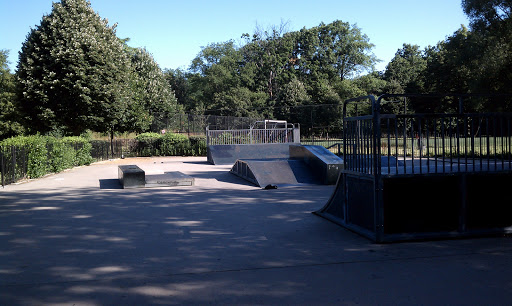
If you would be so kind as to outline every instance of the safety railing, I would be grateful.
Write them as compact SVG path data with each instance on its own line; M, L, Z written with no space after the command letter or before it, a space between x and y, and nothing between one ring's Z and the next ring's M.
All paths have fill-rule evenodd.
M267 129L247 129L225 130L214 130L206 129L207 141L207 145L223 145L246 144L257 144L280 143L296 143L300 142L300 127L297 125L292 125L291 127Z
M26 148L13 146L6 149L0 151L0 169L1 185L4 186L9 184L14 183L27 177L27 165L28 159L27 152Z
M458 172L508 171L512 168L512 113L465 113L447 114L443 113L427 114L380 114L382 100L388 96L382 96L376 99L372 96L346 100L344 108L344 116L349 103L370 103L372 115L344 117L344 129L343 150L346 170L373 175L449 173ZM392 95L394 99L401 95Z

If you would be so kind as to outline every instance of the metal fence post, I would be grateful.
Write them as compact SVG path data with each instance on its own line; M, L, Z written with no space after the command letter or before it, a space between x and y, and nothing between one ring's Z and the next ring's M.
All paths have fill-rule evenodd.
M4 157L3 150L0 150L0 161L1 179L2 187L6 186L5 185L5 177L4 179L5 170Z
M15 182L16 180L16 171L15 173L16 165L16 148L14 145L12 148L11 146L12 158L12 177L11 182Z

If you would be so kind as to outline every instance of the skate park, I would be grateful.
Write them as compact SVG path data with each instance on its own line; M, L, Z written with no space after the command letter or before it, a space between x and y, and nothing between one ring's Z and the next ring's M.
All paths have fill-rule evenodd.
M474 233L433 238L416 236L400 243L377 243L357 228L326 221L311 212L339 217L339 208L345 213L352 204L330 206L340 194L340 180L335 184L316 182L276 184L277 189L266 189L243 176L232 174L234 164L212 164L207 157L152 157L104 161L23 183L8 185L0 191L2 207L0 218L1 264L0 303L8 305L30 305L177 304L393 304L502 304L512 299L512 289L510 285L512 241L506 232ZM376 158L357 152L345 160L343 172L354 175L355 166L371 173L371 165L378 161L383 174L404 171L409 178L421 170L421 174L449 169L454 172L469 172L472 166L479 167L480 161L456 164L421 156L400 158ZM195 179L192 185L146 186L138 188L124 188L119 179L119 166L137 165L148 177L176 173ZM290 156L274 156L270 161L270 167L293 160ZM492 159L492 163L482 160L489 167L506 166L506 162ZM246 162L254 164L254 160L245 158ZM363 194L374 194L366 189Z

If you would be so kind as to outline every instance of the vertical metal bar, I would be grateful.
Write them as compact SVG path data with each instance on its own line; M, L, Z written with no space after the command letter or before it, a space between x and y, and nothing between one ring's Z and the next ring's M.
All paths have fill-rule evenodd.
M504 141L503 134L504 136L503 125L503 117L501 116L499 117L500 123L500 133L501 151L501 170L504 170Z
M482 132L483 126L482 128L483 123L483 119L481 115L479 118L478 136L479 144L479 153L480 167L480 171L482 171L483 165L483 156L482 137Z
M404 117L403 135L403 152L404 170L404 174L408 173L407 172L406 163L407 145L407 124L406 120L408 120ZM404 104L405 106L405 101Z
M450 163L450 171L453 172L453 121L452 123L453 118L451 116L450 118L450 124L448 130L449 130L448 134L449 138L449 145Z
M390 160L391 154L391 149L390 132L390 118L387 118L387 150L388 148L387 157L387 161L388 159L387 166L387 173L390 174L390 164L391 158Z
M437 121L434 117L433 129L434 137L434 155L435 169L435 173L438 173L438 166L437 141Z
M422 122L421 117L418 117L418 138L419 156L419 169L421 175L422 173L422 167L423 148L422 133Z
M3 151L5 151L4 150L1 146L0 149L0 163L1 179L2 187L6 186L5 185L5 159Z
M465 170L467 173L468 169L468 146L467 142L468 142L467 136L468 122L468 117L466 116L464 116L463 121L464 127L463 125L464 137L464 146L465 164Z
M367 166L366 173L371 174L373 173L372 164L372 162L371 162L373 154L371 146L371 140L372 133L371 126L372 122L367 120L366 123L366 131L365 135L366 141L365 147L366 145L366 154Z
M373 159L375 171L374 184L374 206L375 216L374 221L376 241L382 241L384 237L384 209L382 197L381 167L381 138L380 105L381 97L376 101L373 96L369 96L372 103L373 113L373 127L374 151L374 157Z
M473 173L475 170L475 148L474 129L474 117L471 117L470 126L470 130L471 148L472 161Z
M14 145L12 148L12 178L11 182L16 182L17 178L16 177L16 170L15 172L16 166L16 148Z
M493 121L493 127L494 145L494 169L496 172L497 168L497 142L496 119L494 116Z
M342 133L343 141L343 152L344 166L348 166L347 163L347 153L348 153L346 148L347 136L347 128L348 130L347 124L345 118L343 118L343 129Z
M510 121L510 117L511 116L507 115L507 133L508 151L508 156L509 170L511 170L511 166L512 160L511 156L512 148L511 134Z
M398 118L395 117L394 123L395 129L395 134L394 132L395 138L395 171L397 175L398 173L398 168L399 170L398 161L398 124Z
M457 149L456 147L457 157L457 169L460 173L461 168L460 151L460 129L459 125L460 125L459 119L461 118L457 117L456 118L456 143Z
M443 173L446 173L445 164L446 164L445 159L445 121L445 117L441 117L441 133L442 149L441 147L442 153L442 165Z
M427 117L425 122L426 126L426 140L427 158L427 173L430 173L430 142L429 137L430 139L429 130L429 121Z
M414 164L415 166L414 153L414 138L415 140L414 133L414 117L411 117L411 169L413 174L415 173Z
M487 171L491 170L490 169L490 146L489 129L489 119L486 115L486 136L487 154Z

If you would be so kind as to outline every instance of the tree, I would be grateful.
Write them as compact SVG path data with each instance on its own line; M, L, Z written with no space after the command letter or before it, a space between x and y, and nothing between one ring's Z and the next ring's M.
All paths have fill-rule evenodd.
M189 76L187 72L180 69L165 69L164 74L165 78L173 91L177 100L177 103L182 106L188 111L191 109L190 96L191 87L190 85Z
M282 86L290 80L289 69L290 59L292 56L294 44L294 36L289 34L287 30L287 24L283 22L278 26L273 26L266 30L259 27L256 28L251 41L248 33L241 36L245 38L247 43L240 49L245 65L243 66L245 71L250 73L254 80L251 84L246 84L254 91L258 91L265 92L268 96L268 100L273 104L278 97Z
M421 93L423 90L423 82L422 75L426 68L426 60L423 55L423 52L420 50L418 45L403 44L403 47L396 52L394 57L386 67L384 75L385 79L392 84L397 84L392 87L395 87L392 93Z
M339 79L341 80L354 77L365 71L371 70L377 61L375 56L370 52L374 45L369 42L369 38L361 32L360 28L356 26L350 26L348 23L337 20L329 24L322 23L318 26L310 29L302 29L297 42L297 50L296 55L300 60L300 65L305 65L300 69L303 74L310 75L316 78Z
M178 104L173 91L167 81L164 74L152 56L144 48L131 49L132 66L134 70L133 90L133 102L129 105L130 113L130 118L126 123L132 126L132 129L140 131L147 131L150 125L160 126L164 120L170 114L174 114L183 110Z
M506 21L509 20L512 14L512 2L509 0L462 0L462 7L465 13L470 19L473 29L479 29L481 30L487 28L501 28Z
M228 91L233 88L239 87L240 83L239 71L240 55L235 46L233 40L222 43L216 43L203 47L201 51L192 62L190 69L192 73L189 78L193 89L190 95L192 101L191 108L210 109L216 109L221 108L218 104L219 100L215 98L221 93Z
M23 111L29 121L32 130L43 132L59 130L67 134L79 134L88 129L104 132L122 129L122 126L128 115L128 106L131 100L128 80L130 79L131 68L129 58L123 48L123 43L116 37L115 26L109 26L107 19L102 19L91 7L90 2L83 0L64 0L53 4L51 14L43 16L41 23L29 33L20 53L17 74L19 99Z
M15 102L15 87L14 78L9 69L7 60L9 52L8 50L0 50L0 140L6 138L22 133L23 131L21 124L17 121L19 117L18 111Z

